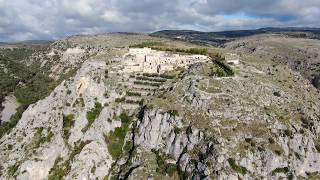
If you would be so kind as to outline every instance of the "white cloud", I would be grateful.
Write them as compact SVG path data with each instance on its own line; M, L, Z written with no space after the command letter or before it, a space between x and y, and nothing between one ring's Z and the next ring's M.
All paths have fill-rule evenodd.
M207 31L238 29L255 28L267 26L320 26L320 22L318 18L320 15L320 0L314 0L241 0L241 3L237 0L138 0L36 0L0 0L0 41L10 41L30 39L41 39L60 38L68 35L86 33L99 33L109 31L142 31L146 32L164 29L191 29Z
M102 16L102 20L103 18L106 22L117 23L126 23L130 20L129 18L124 16L118 12L113 10L108 10L110 11L106 11Z

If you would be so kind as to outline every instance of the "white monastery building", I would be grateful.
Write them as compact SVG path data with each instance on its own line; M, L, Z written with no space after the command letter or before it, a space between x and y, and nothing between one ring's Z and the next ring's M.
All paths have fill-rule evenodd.
M128 53L124 56L124 67L123 72L131 72L154 73L164 73L165 71L169 71L174 69L178 67L185 67L198 62L204 62L209 60L208 56L200 55L186 55L176 54L169 52L152 50L151 48L130 48Z

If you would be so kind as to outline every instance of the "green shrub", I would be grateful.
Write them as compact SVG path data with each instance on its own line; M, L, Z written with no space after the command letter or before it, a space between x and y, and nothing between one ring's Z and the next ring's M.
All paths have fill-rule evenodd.
M172 116L179 116L179 114L177 110L170 110L166 112L168 113Z
M232 169L238 173L243 174L241 175L245 175L246 174L248 170L244 167L237 165L234 159L233 158L229 158L228 161L228 162Z
M223 61L214 60L212 61L218 68L216 72L216 75L219 77L225 77L234 76L234 72L232 68L228 65L223 62Z
M74 115L72 114L68 114L70 115L63 115L63 130L65 138L68 139L70 135L70 131L74 125L75 120L74 119Z
M152 149L152 151L156 156L156 160L158 168L157 166L156 171L157 172L164 175L168 174L168 175L172 177L173 175L174 177L174 174L178 172L178 168L176 164L168 163L165 161L165 157L161 155L159 151L157 150Z
M175 134L180 134L182 131L182 129L177 127L175 127L174 130Z
M53 79L44 74L38 73L40 74L37 74L31 79L27 82L26 86L20 88L15 90L14 94L18 101L22 104L24 104L28 105L36 102L41 99L49 95L57 84L55 83Z
M132 92L128 91L126 93L127 96L141 96L141 93L136 92Z
M103 108L101 104L102 103L96 102L95 105L95 107L89 111L88 111L86 116L88 121L88 122L85 128L82 129L82 131L83 133L87 131L91 126L95 120L100 114Z
M18 111L10 117L10 121L8 122L2 122L0 128L0 138L7 133L10 132L11 129L15 127L18 122L21 118L23 113L27 108L29 106L22 105L20 106L16 109Z
M178 169L176 164L170 164L172 163L168 164L167 163L166 171L168 175L172 177L177 171L178 173Z
M116 102L118 103L123 102L125 101L125 97L120 97L122 98L116 98L115 101Z
M127 133L129 129L129 126L132 120L131 116L130 118L126 113L122 113L116 118L119 118L121 121L121 127L119 127L115 128L115 130L110 132L107 134L105 134L105 142L106 140L108 150L112 158L115 160L120 157L120 156L122 153L122 149L126 150L128 147L124 146L124 141Z
M289 168L287 167L283 167L281 168L277 168L272 171L272 173L273 175L277 173L282 173L287 174L289 172Z
M100 111L101 112L103 108L101 104L102 103L97 102L96 101L95 106L91 111L87 112L87 117L86 115L88 122L92 124L96 118L100 115Z
M45 136L43 136L43 131L46 130L42 127L38 127L36 132L31 142L28 146L29 149L34 149L34 150L38 149L41 145L42 144L47 143L45 142L50 142L52 138L54 135L50 128L47 129L47 135Z
M126 100L125 102L128 104L139 104L143 103L143 100Z

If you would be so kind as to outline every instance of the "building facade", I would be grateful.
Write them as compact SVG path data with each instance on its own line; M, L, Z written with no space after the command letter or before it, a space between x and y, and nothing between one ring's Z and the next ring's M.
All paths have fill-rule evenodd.
M173 70L178 67L185 67L192 64L199 62L204 62L210 59L206 56L202 55L183 55L170 53L168 52L152 50L151 48L130 48L128 53L124 56L124 67L123 72L128 72L128 73L132 72L153 73L163 73L167 71Z

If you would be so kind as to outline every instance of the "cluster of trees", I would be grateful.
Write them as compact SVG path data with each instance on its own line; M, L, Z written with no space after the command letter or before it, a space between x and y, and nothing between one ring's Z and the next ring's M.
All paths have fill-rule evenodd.
M170 48L163 48L165 47L163 43L158 41L145 41L147 42L142 42L142 43L129 46L131 48L141 48L148 47L159 50L163 51L178 52L190 54L196 54L207 55L208 53L208 49L206 48L192 48L188 49Z
M175 52L185 53L188 54L194 54L207 55L208 53L208 49L206 48L193 48L187 49L171 48L154 48L154 49L162 51Z
M10 94L14 94L20 104L20 108L17 108L17 112L11 117L9 122L1 122L0 129L0 137L12 129L17 124L21 117L23 112L27 109L30 104L34 103L43 98L49 95L49 94L57 84L53 79L48 76L44 69L40 69L40 64L35 63L28 66L22 61L27 58L31 55L33 51L29 49L19 48L14 49L5 49L0 51L0 64L4 66L0 71L0 105L4 99L4 97Z
M220 77L227 77L234 76L234 71L229 65L225 63L225 58L218 53L212 54L214 53L208 53L208 54L212 61L217 67L217 68L214 75Z

